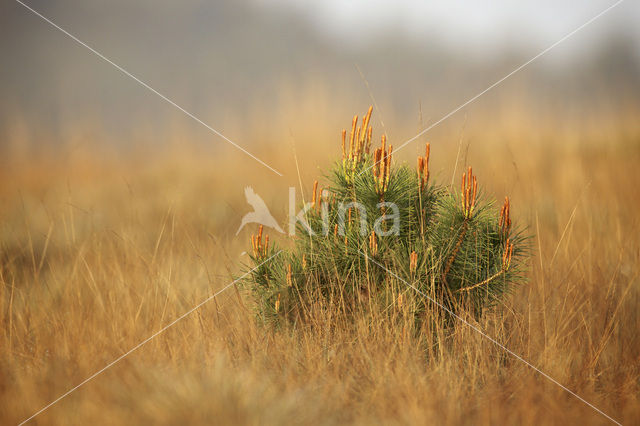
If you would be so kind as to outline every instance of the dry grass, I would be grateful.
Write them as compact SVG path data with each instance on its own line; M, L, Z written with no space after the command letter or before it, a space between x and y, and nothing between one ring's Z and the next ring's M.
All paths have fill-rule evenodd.
M240 253L248 248L247 230L234 238L241 214L246 211L241 188L252 183L269 204L283 206L273 212L282 219L287 185L296 185L297 175L289 152L271 158L286 175L283 181L233 151L224 158L184 151L128 156L125 160L95 155L53 155L30 161L6 158L0 180L0 424L19 423L223 286L239 271ZM352 323L332 317L332 310L319 305L311 325L274 331L255 324L247 299L232 289L207 304L34 419L38 424L205 423L252 424L416 423L455 424L607 424L604 417L460 323L452 331L435 330L432 339L447 343L420 347L403 326L402 313L393 323L372 311ZM638 274L640 270L640 130L632 120L605 121L582 130L539 127L508 118L509 126L467 126L465 132L472 142L468 151L466 138L460 156L469 160L490 194L500 199L509 192L513 213L537 234L529 282L479 323L486 332L619 421L631 424L640 417L640 327ZM434 178L449 181L458 151L456 127L433 135L432 155ZM314 155L328 146L315 146L313 139L298 148L307 189L315 172ZM332 152L339 156L339 134L336 126ZM415 163L411 147L404 152Z

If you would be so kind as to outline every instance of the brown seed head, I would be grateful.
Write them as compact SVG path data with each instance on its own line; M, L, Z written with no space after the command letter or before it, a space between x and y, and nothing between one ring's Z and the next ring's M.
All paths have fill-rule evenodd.
M319 181L315 180L313 186L312 201L312 205L315 205L317 200L317 194L318 182Z
M510 214L510 204L508 196L507 196L501 209L500 216L499 225L501 229L502 234L508 237L510 230L511 223Z
M318 211L322 204L323 198L323 193L324 189L322 188L320 188L317 195L316 200L315 208L316 212Z
M382 157L382 152L380 148L377 148L375 151L374 158L375 162L373 168L373 170L374 176L378 177L380 174L380 164Z
M378 251L377 239L375 233L376 232L372 230L372 231L369 237L369 241L370 253L374 256L376 256Z
M462 205L464 214L466 218L470 218L474 212L477 196L478 187L477 180L475 176L473 176L472 168L468 167L467 173L463 173L461 185L462 199Z
M370 106L368 110L363 119L362 128L362 133L360 143L364 148L365 143L367 130L369 125L369 123L373 108L373 106Z
M413 273L414 273L417 268L417 253L414 251L412 251L410 255L410 272Z
M423 175L424 173L425 183L428 181L429 177L429 168L430 148L430 143L426 143L426 147L425 152L426 150L424 161L424 168Z
M393 149L393 145L389 145L388 152L388 156L386 157L385 174L385 190L388 185L389 177L390 176L391 162Z
M511 243L509 238L508 237L505 243L502 259L503 263L503 269L507 270L508 269L509 269L513 251L513 244Z
M354 146L354 140L358 118L356 114L353 118L352 123L352 127L350 135L349 148L349 159L352 159L355 147Z
M471 204L471 209L473 209L475 205L477 193L477 187L478 189L477 180L475 176L473 178L473 192Z
M288 264L287 269L287 274L286 278L287 282L287 286L292 287L292 265L290 264Z

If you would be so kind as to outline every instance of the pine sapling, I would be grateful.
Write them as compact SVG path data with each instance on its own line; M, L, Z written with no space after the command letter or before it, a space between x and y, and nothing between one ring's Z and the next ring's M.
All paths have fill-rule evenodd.
M409 284L425 294L433 295L453 309L470 309L477 315L525 280L530 238L523 228L512 225L509 198L505 198L499 213L493 211L494 202L485 200L471 166L462 175L459 194L433 182L429 171L430 145L425 145L425 156L418 156L416 168L393 164L393 146L381 135L380 146L372 151L371 106L359 127L357 115L353 118L348 140L346 130L342 131L342 158L330 168L324 178L326 186L321 188L317 179L313 184L311 208L306 211L303 221L296 222L296 234L290 237L294 245L262 265L276 250L260 225L257 235L251 237L252 249L250 267L260 266L251 272L245 283L254 296L259 317L268 322L304 319L307 306L318 298L343 301L342 311L349 313L364 302L395 305L419 317L426 303L407 303Z

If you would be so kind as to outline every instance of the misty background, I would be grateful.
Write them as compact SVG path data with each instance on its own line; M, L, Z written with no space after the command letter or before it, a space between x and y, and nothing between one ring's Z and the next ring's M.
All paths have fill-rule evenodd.
M271 119L285 104L293 111L298 105L362 113L374 97L380 111L388 116L424 116L424 124L437 120L614 3L610 1L473 1L425 2L414 0L388 1L355 1L235 0L131 1L25 0L25 3L224 134L248 146L257 141L243 140L242 127L255 121L275 134L286 134L287 119ZM115 145L126 146L141 129L160 139L171 125L197 129L193 137L208 143L217 138L188 117L13 0L0 3L0 144L5 144L18 133L27 134L39 144L54 144L64 139L72 127L91 122ZM486 95L488 100L519 96L543 110L576 111L593 108L613 108L640 102L640 2L629 0L619 5ZM345 117L325 125L342 129Z

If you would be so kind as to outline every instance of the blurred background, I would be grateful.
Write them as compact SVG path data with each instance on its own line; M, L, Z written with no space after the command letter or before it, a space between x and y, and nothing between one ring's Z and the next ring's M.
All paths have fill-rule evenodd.
M21 0L282 173L278 176L15 1L0 2L0 424L17 424L138 344L240 275L256 223L237 231L243 216L251 211L243 192L250 185L286 230L290 187L295 185L298 204L322 175L328 163L340 158L340 132L373 103L374 147L384 132L396 148L615 3L611 0L491 0L487 1L349 0ZM509 195L513 220L535 234L530 279L478 327L622 423L640 418L640 315L640 240L640 171L640 1L626 0L393 155L395 164L414 164L430 141L432 181L458 189L463 167L472 164L484 198L500 200ZM251 300L229 291L35 419L40 424L199 424L215 419L232 424L332 423L485 424L594 424L601 419L590 408L516 361L510 362L491 343L454 330L440 354L425 361L425 344L415 345L379 320L333 326L334 309L327 309L327 326L302 326L297 333L264 333L250 310ZM295 242L269 229L273 241L284 246Z
M330 144L337 144L340 129L349 126L352 114L364 112L370 103L376 103L377 122L397 145L434 122L615 2L611 0L571 1L536 0L475 2L458 0L446 2L356 0L350 1L242 0L126 1L28 0L29 5L242 146L269 151L280 141L322 144L325 136L318 128L327 129ZM29 155L91 143L90 149L155 148L178 143L206 147L214 152L233 152L234 148L16 2L7 0L0 5L0 142L5 153ZM476 118L484 122L516 114L534 123L555 119L587 126L594 117L634 110L640 100L640 2L625 1L451 118L450 125L459 131ZM238 151L232 157L248 165L251 160Z

